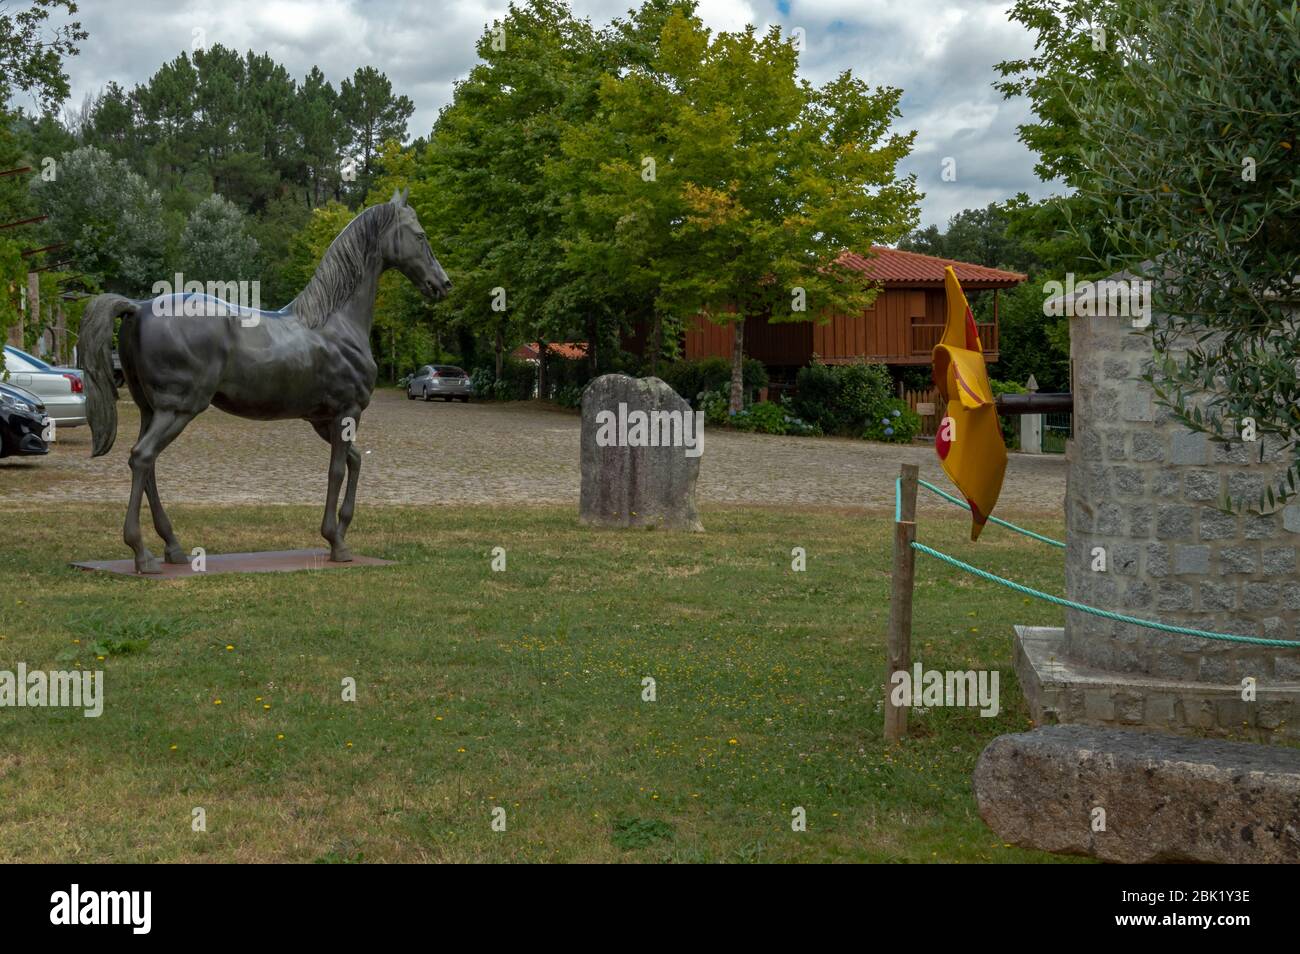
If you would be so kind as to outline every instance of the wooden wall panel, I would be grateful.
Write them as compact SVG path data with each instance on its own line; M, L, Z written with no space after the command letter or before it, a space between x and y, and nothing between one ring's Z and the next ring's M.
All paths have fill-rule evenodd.
M882 289L871 308L857 315L835 314L825 323L815 321L768 324L752 318L746 323L745 354L776 367L808 364L814 354L827 363L843 363L863 359L898 364L929 364L931 348L941 334L946 315L946 302L943 290ZM709 357L731 357L732 329L697 316L685 331L685 357L691 360ZM989 360L996 361L998 338L996 326L980 326L980 335Z

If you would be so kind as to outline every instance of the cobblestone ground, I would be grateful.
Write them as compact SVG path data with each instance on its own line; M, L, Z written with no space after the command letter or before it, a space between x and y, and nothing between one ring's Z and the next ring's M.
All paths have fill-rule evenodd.
M363 456L358 504L527 503L577 503L579 488L579 421L577 413L531 403L470 405L407 401L399 390L378 391L357 432ZM919 463L922 477L949 489L930 446L899 447L844 439L775 437L707 429L698 497L704 503L892 509L894 479L902 462ZM192 423L159 459L158 476L163 502L324 504L328 449L305 422L252 422L209 409ZM0 508L25 510L70 501L102 501L124 507L130 484L127 456L138 429L138 413L129 399L119 402L119 435L112 452L92 461L88 428L61 429L48 457L0 459ZM1065 469L1063 457L1012 454L998 514L1060 515L1063 510ZM952 506L922 492L922 512L950 511Z

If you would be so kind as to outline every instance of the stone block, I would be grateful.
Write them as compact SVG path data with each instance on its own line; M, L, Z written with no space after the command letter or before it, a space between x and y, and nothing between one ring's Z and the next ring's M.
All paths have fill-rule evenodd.
M1296 548L1292 546L1267 548L1263 549L1263 572L1268 575L1285 575L1293 573L1296 568Z
M972 784L981 817L1002 840L1019 846L1122 863L1180 862L1221 863L1300 863L1300 750L1091 726L1061 725L996 738L980 755ZM1094 809L1105 809L1105 831L1093 831Z
M1238 574L1252 574L1258 571L1258 550L1253 547L1223 547L1219 552L1219 571L1221 575Z
M1131 438L1131 446L1130 459L1136 462L1163 462L1165 455L1164 439L1158 434L1150 431L1135 431Z
M1209 462L1209 445L1205 433L1182 430L1176 430L1172 435L1169 459L1171 463L1178 465L1203 465Z
M1239 523L1238 516L1208 507L1202 507L1199 512L1199 539L1204 540L1222 540L1229 539L1237 535Z
M606 374L589 383L583 393L580 444L581 474L579 518L586 525L657 528L702 531L696 504L696 489L701 457L691 452L694 440L702 451L703 431L686 401L659 378L636 379L620 374Z
M1279 583L1247 581L1243 584L1242 591L1241 607L1244 611L1265 610L1274 609L1279 604L1281 587Z
M1210 562L1211 548L1206 545L1195 545L1191 546L1178 546L1175 551L1175 574L1207 574L1210 570Z
M1168 545L1157 543L1148 543L1146 549L1146 572L1149 576L1160 577L1168 575L1171 569L1170 562L1170 549Z
M1183 493L1188 500L1201 501L1214 501L1220 498L1221 492L1221 482L1220 475L1213 471L1193 471L1183 475Z
M1112 471L1113 486L1116 494L1120 496L1142 496L1146 490L1146 480L1141 470L1131 467L1114 467Z
M1162 505L1156 509L1156 535L1158 539L1169 540L1190 539L1192 535L1193 521L1193 510L1190 506L1180 505Z
M1202 610L1208 612L1218 612L1231 611L1237 609L1237 585L1230 582L1217 582L1203 581L1199 584L1200 606Z

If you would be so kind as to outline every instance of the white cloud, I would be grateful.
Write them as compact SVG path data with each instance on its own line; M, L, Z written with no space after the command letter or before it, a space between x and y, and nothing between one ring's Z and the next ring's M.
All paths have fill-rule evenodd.
M700 0L699 15L714 30L738 29L749 23L804 27L808 43L801 69L811 82L821 83L848 68L872 84L903 88L901 129L918 129L915 153L904 169L916 172L924 192L923 221L943 223L951 213L1027 190L1036 196L1051 191L1032 176L1033 157L1016 139L1015 126L1029 117L1024 102L1006 102L993 88L996 62L1030 53L1033 39L1005 16L1011 0L791 0L784 13L776 0ZM475 43L486 25L506 12L506 4L497 0L183 0L116 0L82 5L79 16L91 36L69 65L74 104L112 79L128 87L147 79L161 64L191 47L195 28L204 30L206 43L268 52L299 78L317 64L335 85L361 65L374 65L417 105L410 126L411 135L425 135L452 93L454 81L473 66ZM573 0L574 11L600 25L624 13L638 0ZM958 159L957 182L940 182L938 161L946 155Z

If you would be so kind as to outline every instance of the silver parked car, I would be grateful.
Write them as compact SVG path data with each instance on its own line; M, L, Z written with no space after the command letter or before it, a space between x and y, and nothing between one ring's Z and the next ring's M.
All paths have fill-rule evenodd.
M54 367L35 357L7 344L3 349L3 370L8 372L7 382L32 392L41 399L51 420L58 426L78 426L86 423L86 397L81 373L78 369Z
M468 374L460 367L445 365L427 365L420 368L406 384L407 398L413 400L420 398L429 401L440 398L446 401L462 400L468 403L473 393L473 388Z

